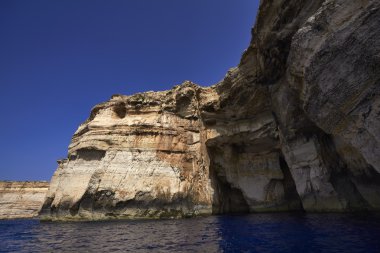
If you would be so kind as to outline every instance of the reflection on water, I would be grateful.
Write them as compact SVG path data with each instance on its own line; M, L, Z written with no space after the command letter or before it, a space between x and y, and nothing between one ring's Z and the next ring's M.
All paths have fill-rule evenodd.
M241 216L216 216L178 220L115 221L93 222L40 223L36 220L24 220L0 221L0 252L149 252L311 252L380 252L380 216L372 214L360 215L336 214L253 214Z

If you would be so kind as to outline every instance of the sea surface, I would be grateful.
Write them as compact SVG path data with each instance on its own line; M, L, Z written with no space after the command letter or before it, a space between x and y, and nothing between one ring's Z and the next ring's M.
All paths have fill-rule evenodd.
M235 216L229 215L204 217L174 220L156 220L84 222L40 222L36 220L16 220L0 221L0 252L293 252L380 252L380 214L306 214L294 213L292 214L255 214Z

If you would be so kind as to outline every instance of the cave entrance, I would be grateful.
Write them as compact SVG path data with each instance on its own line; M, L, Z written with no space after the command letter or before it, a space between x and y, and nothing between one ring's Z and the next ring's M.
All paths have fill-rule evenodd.
M210 156L211 163L210 164L210 177L212 185L214 192L213 200L212 209L213 214L241 213L249 213L250 209L248 204L241 190L235 187L227 180L225 168L224 168L215 162L217 157L224 157L224 150L217 147L208 147L208 152Z
M214 199L213 206L212 210L213 214L239 213L249 213L249 206L246 201L240 189L234 188L228 183L224 177L221 177L213 173L214 189Z

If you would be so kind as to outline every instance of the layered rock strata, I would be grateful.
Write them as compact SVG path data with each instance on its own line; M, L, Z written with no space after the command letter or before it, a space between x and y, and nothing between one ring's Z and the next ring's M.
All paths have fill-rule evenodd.
M43 181L28 182L8 181L0 181L0 219L30 218L37 216L43 204L50 183Z
M59 166L52 179L41 217L48 219L88 219L150 217L180 217L216 213L304 210L309 211L380 210L380 98L380 1L307 0L303 1L263 0L252 33L252 40L238 67L231 69L220 83L204 88L188 81L168 91L142 93L131 96L114 95L109 101L94 107L89 118L74 134L67 159L59 161Z

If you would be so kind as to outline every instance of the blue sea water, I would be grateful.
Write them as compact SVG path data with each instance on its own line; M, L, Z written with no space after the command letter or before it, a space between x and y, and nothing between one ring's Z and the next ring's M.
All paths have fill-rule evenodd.
M254 214L237 216L227 215L174 220L157 220L82 222L40 222L36 220L16 220L0 221L0 252L164 252L380 252L380 214L304 214L294 213L292 214Z

